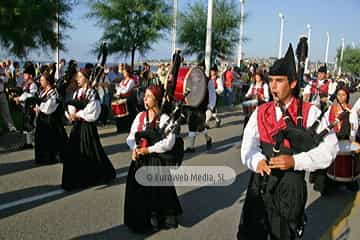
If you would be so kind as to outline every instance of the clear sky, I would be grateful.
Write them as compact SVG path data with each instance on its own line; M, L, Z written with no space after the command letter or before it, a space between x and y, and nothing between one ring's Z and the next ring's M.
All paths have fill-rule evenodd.
M278 14L281 10L285 17L283 54L286 49L289 42L293 43L295 49L299 35L307 33L306 23L312 26L310 53L312 60L319 60L323 61L325 53L326 39L326 32L329 31L331 37L329 55L329 60L333 61L335 56L336 48L341 45L341 38L345 38L345 44L352 44L354 41L357 47L360 47L360 33L359 29L360 19L360 0L355 0L249 0L245 0L245 12L249 15L244 26L244 35L250 39L244 46L245 57L264 57L277 56L279 43L280 21ZM60 57L70 58L74 58L80 61L95 61L95 56L90 53L90 49L97 43L102 33L102 29L96 25L95 20L86 18L85 15L89 10L84 0L81 0L79 5L73 9L70 20L75 28L67 31L70 38L66 40L66 46L69 51L65 53L61 52ZM145 59L161 59L170 57L171 41L171 35L167 35L164 39L153 45L153 50L149 51L144 58L136 54L136 61L141 61ZM195 0L178 0L180 11L184 11ZM50 58L38 53L31 55L35 59L48 59ZM112 62L123 61L118 56L114 55L108 60ZM201 0L204 4L204 8L207 8L207 0ZM234 0L239 8L240 10L240 0ZM165 0L172 4L173 0Z

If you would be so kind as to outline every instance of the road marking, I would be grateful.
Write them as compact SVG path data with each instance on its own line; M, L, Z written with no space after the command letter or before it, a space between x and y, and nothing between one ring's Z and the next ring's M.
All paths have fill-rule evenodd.
M57 189L59 190L49 191L51 192L41 194L26 198L15 201L0 205L0 211L10 208L29 203L40 200L58 195L65 193L65 190L61 189ZM242 142L238 141L237 142L226 144L215 148L215 150L220 150L226 148L231 147ZM128 174L127 172L124 172L116 174L116 178L121 178L127 176Z
M20 205L29 203L47 198L62 194L66 192L66 191L62 189L57 189L59 190L50 191L50 192L37 195L30 197L29 197L15 201L0 205L0 211L10 208ZM116 176L116 178L121 178L127 176L128 173L126 172L122 172L124 173L118 173Z
M20 205L28 203L50 197L55 196L61 194L65 192L63 189L60 189L56 190L46 193L31 197L26 198L8 203L1 205L0 206L0 211L5 209L14 207Z
M220 146L216 148L215 149L215 150L219 150L234 146L235 145L242 143L240 142L242 141L238 141L236 142L227 144Z

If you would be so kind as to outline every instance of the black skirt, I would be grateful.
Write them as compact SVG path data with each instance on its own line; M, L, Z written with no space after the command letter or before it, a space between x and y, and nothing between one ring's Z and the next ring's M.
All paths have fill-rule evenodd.
M154 214L161 220L168 216L178 216L183 212L174 186L145 186L141 185L136 181L135 176L138 166L135 161L132 161L128 172L125 195L124 216L124 223L131 229L136 232L146 232L151 230L151 222L150 224L151 215ZM151 154L141 159L141 164L144 166L162 166L167 165L155 154Z
M59 154L60 160L62 162L65 158L65 152L66 146L68 139L67 135L62 123L62 119L58 116L56 114L52 115L47 115L40 113L36 120L35 139L35 162L39 164L49 164L58 162L55 155Z
M101 144L95 123L83 122L77 121L74 125L71 132L68 147L67 156L63 164L62 187L67 190L69 190L107 183L114 179L116 175L115 170L111 162L107 156Z

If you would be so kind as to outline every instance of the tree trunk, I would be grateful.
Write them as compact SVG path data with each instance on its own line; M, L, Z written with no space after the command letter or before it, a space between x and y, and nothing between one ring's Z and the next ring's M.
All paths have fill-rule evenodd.
M134 61L136 48L134 46L131 51L131 66L133 72L134 70Z

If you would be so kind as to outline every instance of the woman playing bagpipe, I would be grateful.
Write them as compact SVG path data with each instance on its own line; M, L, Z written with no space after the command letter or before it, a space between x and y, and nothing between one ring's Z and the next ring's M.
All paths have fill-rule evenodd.
M63 163L62 187L67 190L86 187L94 185L107 183L115 178L115 170L111 162L107 156L101 144L96 125L96 121L101 113L101 106L97 92L92 88L88 78L90 77L84 72L78 72L75 77L78 83L79 89L74 93L72 101L68 103L67 110L65 114L68 120L74 124L70 134L69 143L67 149L67 156Z
M157 132L167 124L169 116L165 114L160 114L160 104L162 101L162 91L159 86L152 85L146 89L144 99L145 111L139 113L132 124L130 133L127 139L127 143L132 151L132 159L128 173L126 185L124 213L124 223L132 230L138 232L145 232L162 228L176 228L178 224L177 221L177 216L183 212L174 186L144 186L139 184L135 179L135 175L140 166L153 166L158 167L170 165L175 165L175 157L166 159L162 158L161 154L168 152L178 147L183 148L183 146L177 146L175 133L171 133L146 147L142 147L142 142L139 142L139 136L146 131L153 130Z
M37 115L35 133L35 162L38 164L49 164L58 162L55 156L59 153L60 161L64 161L65 157L65 151L68 138L63 125L63 110L60 97L54 85L55 80L54 77L56 66L51 69L47 66L41 73L40 82L42 90L39 95L40 103L33 108Z
M356 133L358 128L358 119L356 113L351 112L351 105L349 104L350 96L350 91L344 86L338 87L335 93L337 102L332 104L324 114L324 117L331 123L335 121L341 114L347 114L343 118L333 129L337 137L341 144L345 144L347 145L355 140ZM310 174L310 180L314 185L314 190L321 192L323 194L328 194L332 187L339 183L336 178L331 178L336 181L331 180L327 175L328 169L322 169ZM347 181L345 184L350 190L357 191L358 187L357 180L353 181ZM345 160L339 159L335 159L335 163L337 163Z
M290 45L285 57L277 60L270 69L269 82L274 101L263 104L255 109L246 125L241 150L241 160L252 172L243 208L237 237L242 240L251 239L262 240L269 239L276 240L301 239L304 229L305 218L304 214L307 197L307 192L305 178L305 172L328 167L335 157L338 150L337 138L333 132L328 133L322 141L323 132L318 138L312 127L318 124L317 119L321 112L317 107L304 102L297 97L299 91L293 50ZM326 119L323 118L317 131L318 132L326 127Z
M136 99L134 93L135 82L131 75L132 73L131 66L125 64L125 68L123 72L124 79L120 83L115 86L115 92L114 96L115 100L113 100L112 105L113 114L116 122L117 132L121 132L122 129L129 129L131 123L135 117L136 113Z

